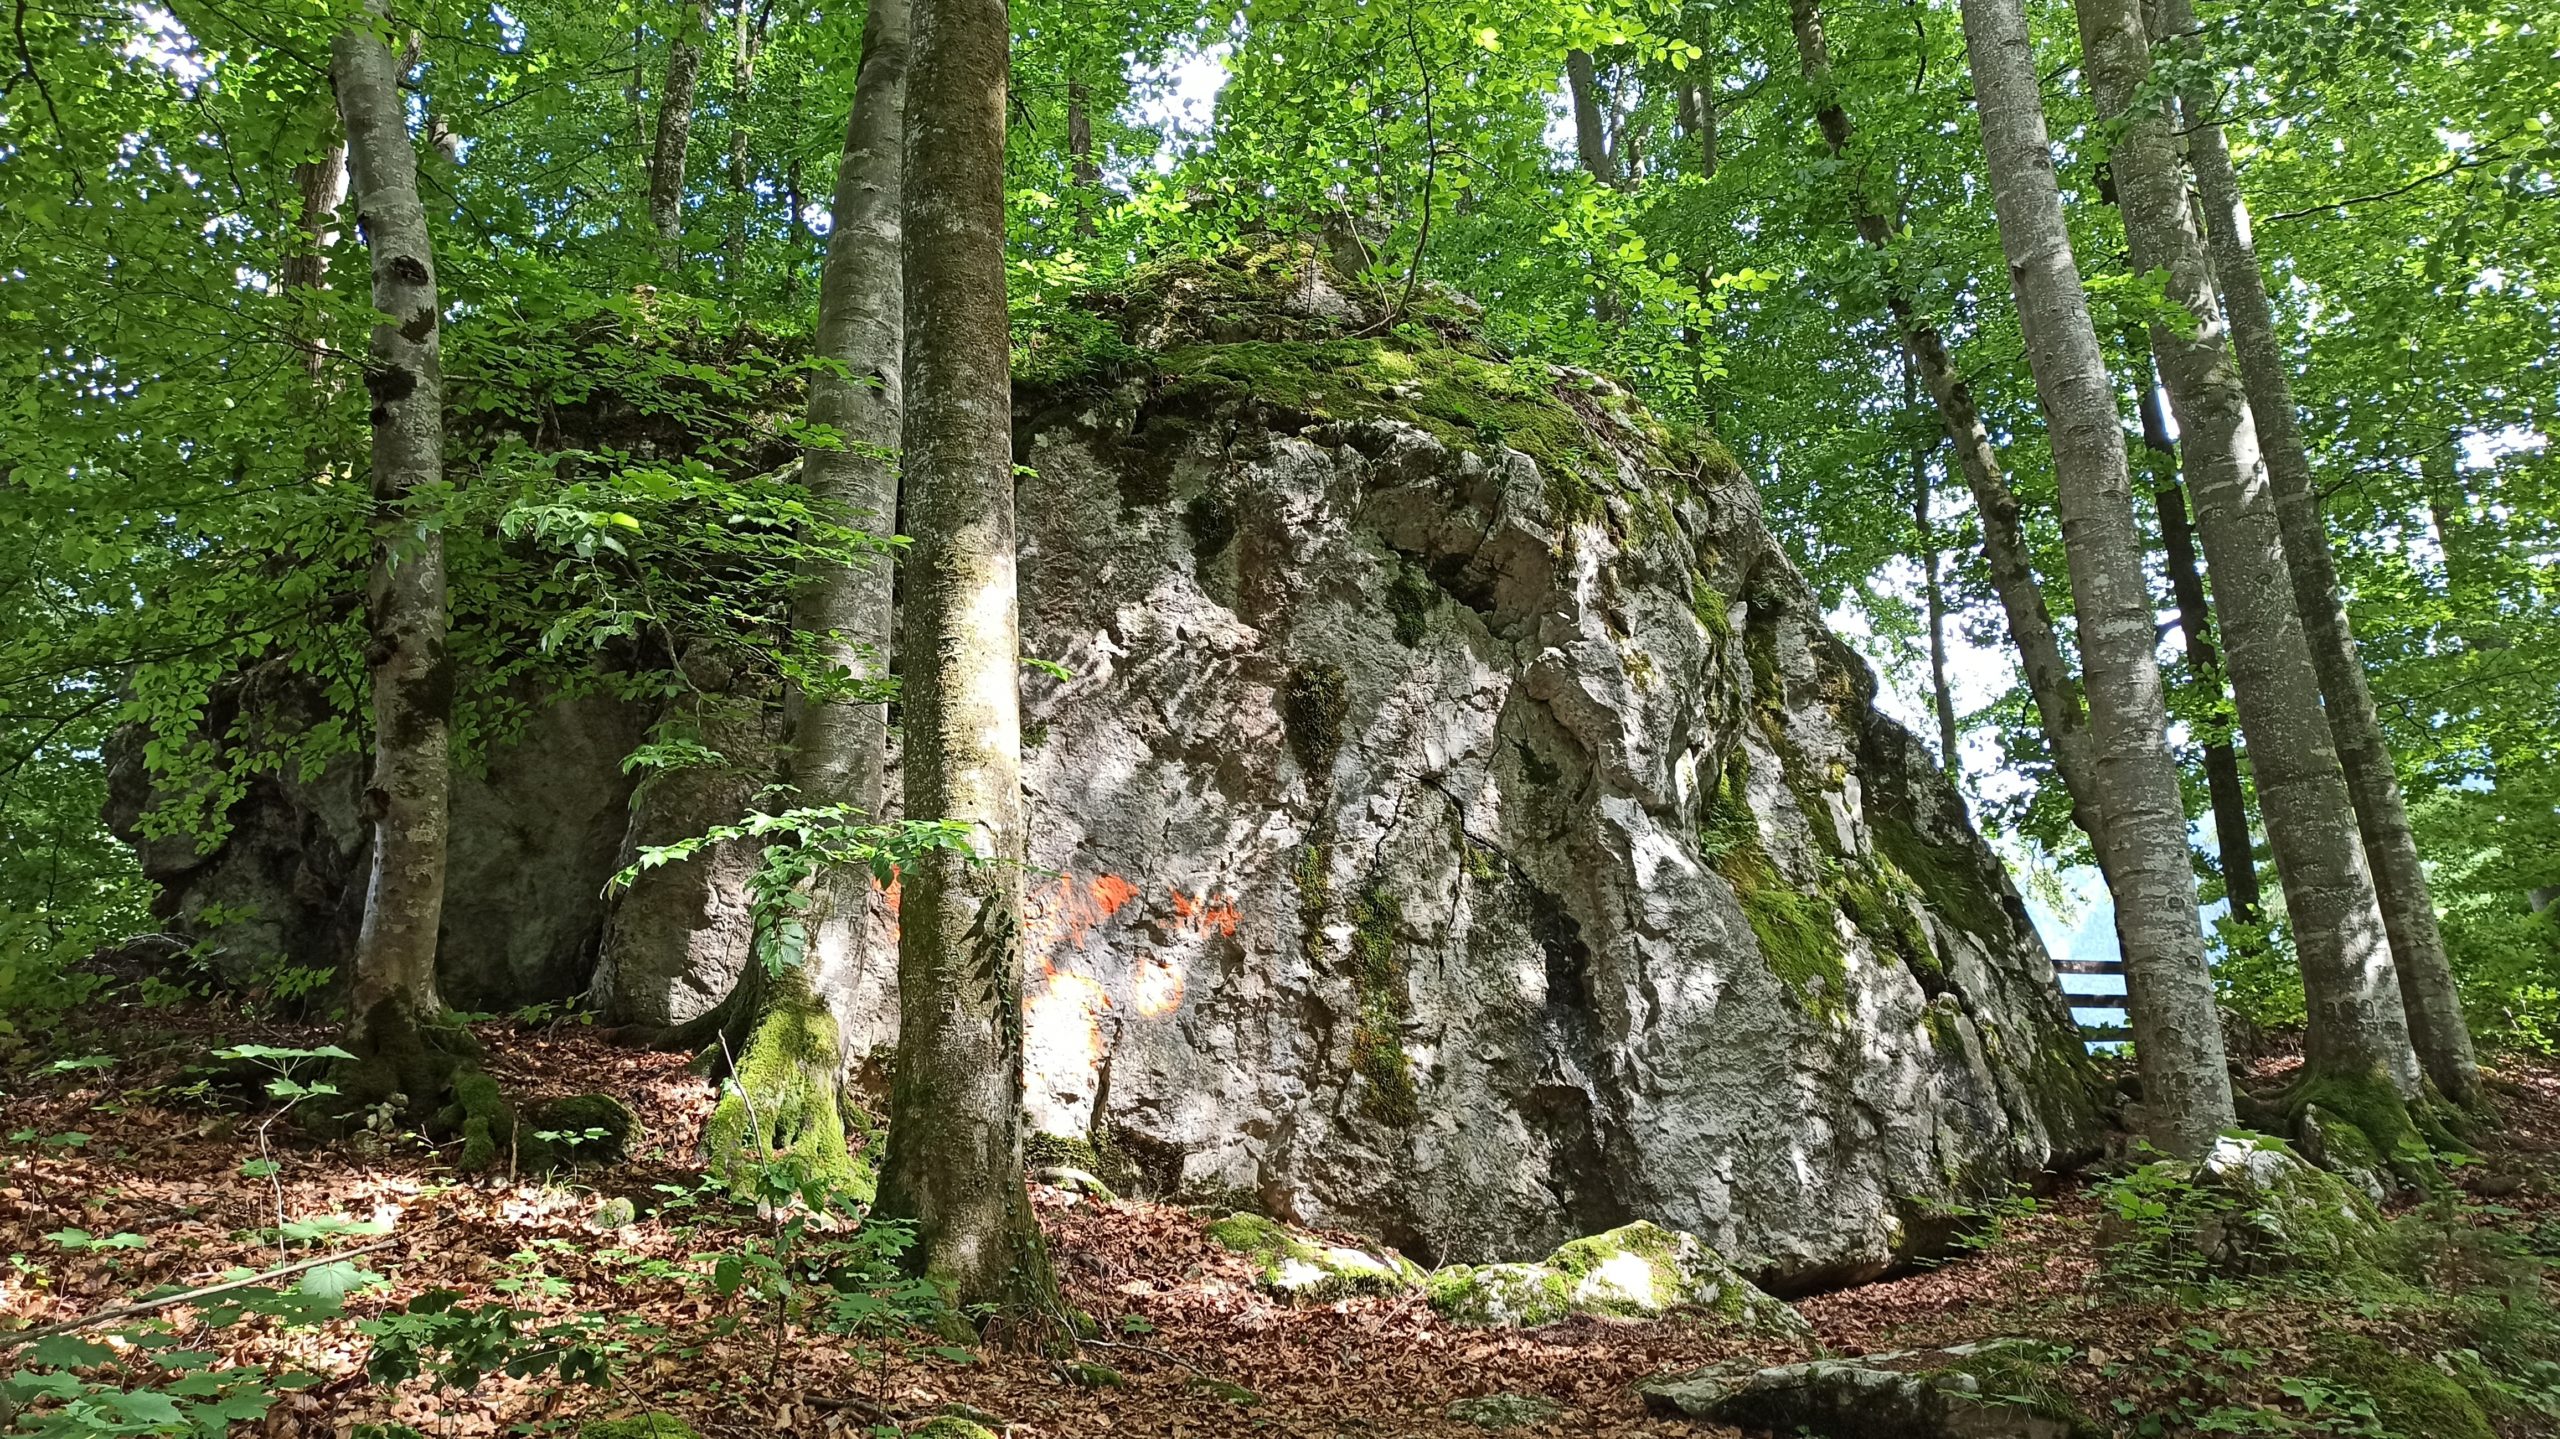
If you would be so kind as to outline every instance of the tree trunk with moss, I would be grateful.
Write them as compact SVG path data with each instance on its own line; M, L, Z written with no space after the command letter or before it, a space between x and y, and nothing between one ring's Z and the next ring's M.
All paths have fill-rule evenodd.
M2247 208L2209 92L2191 88L2181 97L2189 148L2240 374L2258 430L2293 592L2383 917L2411 1039L2428 1075L2446 1096L2468 1107L2480 1100L2478 1065L2396 771L2341 597L2328 531L2319 513L2307 447L2300 432L2284 355L2255 248ZM2195 22L2188 0L2160 0L2167 37L2185 51Z
M885 536L895 528L898 479L894 459L902 417L901 166L909 40L906 0L873 0L866 16L856 90L839 164L827 258L822 269L817 349L844 369L811 377L809 421L839 437L803 451L803 481L829 520ZM863 870L828 869L813 877L813 905L799 920L796 962L778 970L751 970L741 983L757 985L756 1020L705 1139L709 1159L718 1168L790 1154L813 1173L860 1185L844 1134L849 1105L839 1092L846 1056L822 997L834 976L852 967L890 961L869 951L870 876ZM892 570L886 555L812 559L800 574L792 625L814 647L814 672L786 700L792 731L791 775L801 806L845 805L858 823L878 817L884 800L887 710L878 695L891 645ZM760 950L783 940L766 934Z
M1022 1172L1024 799L1022 789L1004 190L1008 23L1004 0L923 0L916 7L903 171L906 208L904 482L913 549L904 566L901 660L906 817L963 825L973 853L936 850L905 871L901 914L900 1033L878 1213L915 1222L913 1262L963 1306L989 1305L997 1343L1038 1344L1056 1332L1060 1300Z
M2120 125L2110 161L2136 270L2168 274L2168 297L2187 311L2194 324L2153 326L2153 343L2182 435L2199 530L2216 585L2238 715L2251 755L2264 819L2297 945L2308 1007L2308 1075L2375 1087L2386 1097L2415 1097L2421 1084L2384 925L2294 594L2250 406L2224 340L2226 329L2164 104L2142 97L2153 63L2138 0L2077 0L2079 27L2102 122Z
M2180 779L2167 743L2165 695L2156 660L2154 614L2134 525L2129 462L2116 402L2065 223L2024 12L2017 0L1964 0L1963 18L1998 224L2019 309L2026 353L2049 430L2092 724L2094 767L2127 982L2127 999L2152 1142L2177 1155L2201 1155L2235 1119L2212 979L2205 962Z
M388 0L371 0L367 23L338 36L332 44L332 77L348 142L348 162L371 266L373 307L385 316L373 329L364 379L371 401L371 516L374 550L367 595L374 755L365 801L371 822L370 870L353 969L349 1036L360 1055L385 1044L396 1046L436 1022L442 1011L434 967L445 879L452 674L447 648L446 582L440 528L416 507L440 484L443 425L438 296L430 241L394 58L385 38L392 24Z
M2070 800L2074 822L2089 837L2102 871L2107 868L2085 711L2030 558L2018 505L1997 451L1938 329L1921 318L1910 295L1896 283L1887 285L1886 302L1906 352L1935 403L1978 512L1984 557L2057 773ZM1803 75L1814 92L1818 124L1833 158L1847 161L1855 133L1837 97L1821 12L1813 0L1791 0L1790 12ZM1890 249L1893 226L1852 173L1847 182L1855 226L1864 243L1880 252Z

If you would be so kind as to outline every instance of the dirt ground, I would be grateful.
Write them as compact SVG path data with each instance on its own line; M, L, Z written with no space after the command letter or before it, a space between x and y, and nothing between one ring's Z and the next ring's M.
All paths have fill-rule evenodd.
M1454 1400L1494 1393L1548 1396L1563 1408L1531 1434L1701 1436L1731 1431L1647 1415L1631 1386L1642 1378L1746 1356L1768 1362L2013 1335L2047 1338L2074 1351L2063 1377L2093 1415L2124 1415L2129 1430L2176 1400L2177 1366L2140 1361L2209 1331L2217 1352L2263 1356L2269 1371L2341 1324L2423 1349L2403 1312L2267 1292L2201 1319L2191 1305L2113 1295L2098 1283L2097 1201L2087 1184L2066 1178L1982 1248L1927 1269L1798 1300L1817 1346L1740 1337L1690 1317L1643 1323L1583 1320L1525 1332L1460 1329L1412 1297L1287 1306L1255 1290L1251 1265L1205 1237L1206 1213L1034 1189L1067 1297L1109 1336L1083 1352L1126 1382L1085 1388L1040 1358L953 1349L934 1339L857 1341L796 1321L706 1281L721 1255L762 1244L771 1226L719 1206L658 1209L670 1191L698 1188L690 1157L714 1090L678 1057L615 1049L574 1024L532 1029L501 1020L480 1027L496 1074L519 1095L615 1091L642 1113L647 1135L629 1164L566 1178L456 1181L442 1152L414 1139L319 1145L280 1122L265 1137L288 1220L340 1217L389 1225L388 1244L359 1259L384 1282L350 1297L344 1319L290 1330L259 1319L216 1331L179 1317L180 1338L238 1363L318 1376L239 1433L351 1436L360 1423L400 1420L435 1436L567 1432L586 1419L652 1409L682 1416L715 1439L890 1432L958 1401L1021 1439L1100 1435L1230 1436L1482 1435L1445 1412ZM101 1014L128 1046L144 1030L162 1037L93 1069L14 1062L0 1110L1 1327L20 1328L92 1314L164 1285L193 1286L276 1262L277 1189L242 1166L260 1158L264 1106L187 1095L188 1067L224 1043L318 1044L323 1036L217 1012ZM467 1393L369 1381L357 1321L442 1287L551 1318L598 1313L651 1327L627 1337L608 1388L492 1376ZM2492 1197L2464 1220L2546 1237L2560 1228L2560 1065L2508 1064L2496 1081L2507 1123L2463 1176ZM2202 1364L2191 1382L2205 1386L2249 1388L2249 1364ZM140 1247L67 1248L55 1234L138 1235ZM339 1234L293 1249L294 1256L385 1241ZM599 1224L600 1203L633 1200L635 1222Z

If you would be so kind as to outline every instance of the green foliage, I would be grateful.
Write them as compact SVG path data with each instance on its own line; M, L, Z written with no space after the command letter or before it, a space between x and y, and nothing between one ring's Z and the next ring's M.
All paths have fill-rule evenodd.
M39 1439L96 1439L100 1436L163 1436L216 1439L235 1423L260 1421L280 1396L320 1382L316 1376L296 1370L226 1364L221 1355L183 1341L168 1321L155 1316L93 1332L50 1335L7 1355L14 1370L0 1382L0 1413L20 1408L12 1433ZM348 1293L381 1276L333 1274L316 1283L305 1281L288 1290L255 1285L228 1292L197 1307L196 1320L207 1329L226 1330L255 1315L282 1328L305 1328L337 1316Z

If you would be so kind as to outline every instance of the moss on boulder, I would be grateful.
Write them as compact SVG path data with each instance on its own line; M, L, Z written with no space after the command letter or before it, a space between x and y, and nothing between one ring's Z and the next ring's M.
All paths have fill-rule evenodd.
M2261 1135L2236 1133L2225 1136L2199 1160L2155 1160L2114 1183L2115 1212L2102 1222L2100 1238L2119 1270L2154 1262L2234 1277L2306 1270L2350 1274L2388 1267L2392 1240L2371 1200L2336 1176L2311 1165L2281 1141Z
M994 1431L974 1421L954 1415L945 1414L934 1417L910 1432L910 1439L998 1439Z
M1391 1250L1370 1251L1329 1244L1300 1234L1267 1217L1241 1211L1208 1226L1208 1235L1217 1243L1256 1261L1260 1287L1288 1298L1321 1301L1354 1295L1402 1293L1421 1286L1425 1276L1419 1267Z
M1733 1327L1769 1334L1796 1335L1808 1332L1804 1321L1788 1306L1760 1290L1695 1236L1642 1221L1564 1244L1541 1262L1451 1266L1432 1273L1424 1288L1432 1307L1461 1324L1529 1328L1583 1315L1633 1319L1654 1318L1677 1310L1702 1311Z
M583 1164L616 1163L627 1157L644 1133L640 1118L631 1105L615 1095L590 1092L543 1101L530 1106L523 1115L523 1126L544 1142L560 1162Z
M1650 1411L1781 1434L1816 1433L1832 1439L2094 1439L2103 1431L2084 1417L2055 1373L2066 1351L2029 1340L1997 1339L1939 1350L1905 1351L1757 1368L1747 1362L1710 1367L1681 1378L1649 1382L1639 1388Z

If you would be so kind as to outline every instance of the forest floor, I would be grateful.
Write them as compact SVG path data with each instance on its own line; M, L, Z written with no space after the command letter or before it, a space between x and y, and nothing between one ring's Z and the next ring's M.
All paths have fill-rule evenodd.
M239 1433L346 1438L362 1423L399 1420L434 1436L570 1432L588 1418L656 1410L684 1417L713 1439L894 1432L956 1401L1014 1437L1482 1435L1446 1412L1453 1401L1493 1393L1546 1396L1561 1407L1528 1434L1704 1435L1731 1432L1647 1415L1631 1387L1642 1378L1741 1357L1769 1363L2019 1334L2069 1348L2061 1376L2087 1410L2137 1433L2201 1432L2217 1413L2261 1416L2255 1433L2386 1433L2324 1423L2318 1395L2280 1384L2339 1331L2362 1331L2398 1353L2430 1354L2446 1343L2446 1316L2422 1302L2267 1286L2185 1293L2102 1281L2096 1194L2075 1180L2005 1217L1983 1246L1932 1268L1797 1300L1816 1337L1811 1345L1740 1336L1693 1317L1641 1323L1585 1319L1524 1332L1457 1328L1411 1296L1288 1306L1255 1289L1252 1263L1209 1240L1204 1213L1034 1189L1069 1302L1096 1317L1108 1341L1083 1351L1125 1382L1084 1388L1039 1359L949 1348L934 1338L847 1338L804 1309L779 1326L758 1256L771 1254L771 1221L718 1201L667 1202L704 1193L690 1158L714 1091L678 1057L616 1049L576 1026L482 1025L494 1070L515 1094L538 1096L603 1088L633 1101L648 1130L629 1163L568 1178L458 1181L423 1140L318 1145L282 1122L265 1134L274 1179L260 1172L262 1109L189 1092L189 1066L225 1043L319 1044L314 1034L199 1010L108 1014L127 1049L85 1068L16 1060L0 1110L0 1328L90 1316L162 1286L194 1286L278 1262L277 1215L322 1232L291 1252L349 1251L382 1281L348 1296L344 1317L301 1327L255 1318L217 1330L181 1316L178 1339L234 1363L313 1376ZM586 1315L619 1325L606 1387L491 1374L464 1391L417 1378L386 1387L367 1377L364 1320L436 1288L528 1312L527 1328ZM2493 1228L2542 1253L2560 1231L2560 1065L2513 1063L2497 1077L2505 1124L2468 1173L2496 1202L2441 1203L2448 1254L2468 1229ZM617 1225L599 1207L619 1196L640 1216ZM844 1236L815 1231L799 1238L803 1255ZM2500 1433L2549 1432L2510 1414Z

